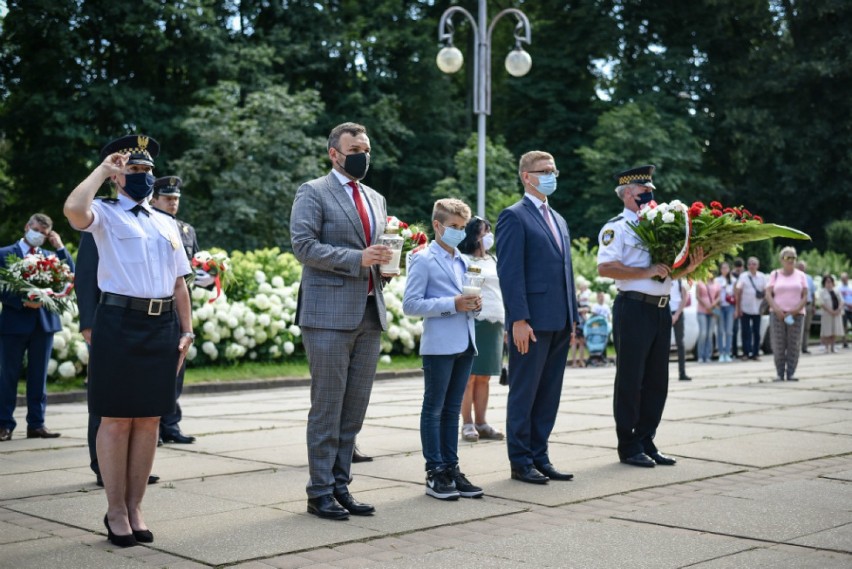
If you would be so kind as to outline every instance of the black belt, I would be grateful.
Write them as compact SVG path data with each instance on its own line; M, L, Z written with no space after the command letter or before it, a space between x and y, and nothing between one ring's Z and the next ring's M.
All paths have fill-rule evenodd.
M164 313L171 312L174 308L174 297L163 298L159 299L146 299L126 296L105 292L101 292L100 303L105 305L122 307L137 311L145 312L150 316L158 316Z
M658 296L650 295L635 291L619 291L619 295L623 296L630 299L642 301L651 304L655 305L659 308L664 308L668 305L670 297L668 295Z

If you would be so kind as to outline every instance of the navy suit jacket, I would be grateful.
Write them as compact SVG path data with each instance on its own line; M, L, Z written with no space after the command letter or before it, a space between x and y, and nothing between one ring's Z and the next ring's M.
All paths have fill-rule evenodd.
M4 307L0 313L0 334L14 334L27 335L36 331L36 323L40 322L43 331L49 333L57 332L62 329L59 315L50 312L43 308L35 309L23 307L24 298L20 295L9 292L0 292L0 301ZM0 267L6 268L6 258L10 255L14 255L20 258L24 258L18 241L11 245L0 249ZM68 254L66 248L55 253L58 258L66 262L73 272L75 267L73 261ZM38 252L46 254L54 252L39 248Z
M511 330L515 321L526 320L534 331L560 331L579 321L570 248L570 236L566 220L552 209L554 223L563 240L563 251L561 251L542 215L528 198L523 198L500 213L496 227L497 269L506 313L505 324L507 330Z
M77 257L77 262L75 274L75 288L79 317L79 330L91 329L93 327L95 310L99 302L101 292L98 286L97 278L99 255L92 233L88 232L82 232Z

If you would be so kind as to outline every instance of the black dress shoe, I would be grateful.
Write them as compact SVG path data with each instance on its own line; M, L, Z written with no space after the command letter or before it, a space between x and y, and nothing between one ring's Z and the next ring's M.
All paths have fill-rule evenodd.
M27 428L27 438L56 438L61 436L61 434L49 431L46 427L34 428L36 429Z
M373 457L367 456L361 453L356 445L353 452L352 462L354 463L369 462L373 461Z
M539 472L552 480L569 481L573 479L574 475L570 473L561 472L554 467L550 462L546 464L536 464L535 467Z
M679 381L690 381L693 379L690 377L685 375L679 377Z
M665 455L659 452L655 452L646 454L658 465L675 465L677 461L675 458Z
M527 466L511 469L511 479L533 484L546 484L550 479L532 465L527 465Z
M632 456L619 459L623 463L635 466L646 467L654 467L656 463L654 461L651 457L644 453L638 453Z
M344 493L335 493L334 496L337 502L351 514L364 516L371 515L375 512L375 508L373 505L357 502L349 492Z
M149 485L156 484L160 479L160 477L152 474L153 475L149 475L147 483ZM96 485L100 487L104 487L104 483L101 475L96 473Z
M120 547L129 547L137 545L137 541L133 533L125 535L117 535L112 532L108 522L108 516L104 515L104 522L105 526L108 531L108 540L113 544Z
M154 539L153 533L149 530L132 530L132 534L136 541L142 543L153 543Z
M4 428L0 428L0 442L8 441L11 440L12 436L12 430Z
M317 498L309 498L307 505L307 512L315 515L321 518L337 520L347 520L349 516L349 512L337 503L331 493Z
M190 436L185 435L179 431L169 433L163 433L161 436L161 440L166 443L171 442L181 444L191 444L196 441L196 437Z

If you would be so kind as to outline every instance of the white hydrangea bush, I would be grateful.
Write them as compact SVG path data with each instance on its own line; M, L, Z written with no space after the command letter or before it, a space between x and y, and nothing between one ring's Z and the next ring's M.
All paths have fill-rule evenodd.
M188 354L188 365L195 367L210 365L236 364L243 361L280 361L293 356L303 356L304 352L301 343L301 329L295 323L299 281L288 283L282 277L263 270L256 270L248 276L256 286L249 287L253 291L248 298L230 298L227 291L210 303L215 296L214 291L198 288L192 289L193 327L197 337ZM422 319L408 318L402 313L402 298L405 286L405 276L395 277L385 288L384 293L387 307L388 329L382 336L382 362L388 362L392 354L415 354L422 331ZM54 335L54 348L48 367L48 378L58 380L85 376L89 353L79 329L78 315L75 305L61 316L62 329Z

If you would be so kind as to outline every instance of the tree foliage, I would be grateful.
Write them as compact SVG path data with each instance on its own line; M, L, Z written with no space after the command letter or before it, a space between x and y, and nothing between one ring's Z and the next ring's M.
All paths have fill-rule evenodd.
M372 166L366 182L387 196L389 210L402 219L427 219L436 190L466 190L473 163L465 153L476 126L472 112L473 38L469 23L457 18L455 40L467 59L462 71L450 77L435 67L438 19L450 5L459 4L476 13L476 2L444 0L315 1L311 0L141 0L128 7L108 0L7 0L0 35L0 237L7 241L19 235L23 217L41 210L60 220L63 199L95 165L99 148L111 138L131 132L146 132L163 144L156 174L174 173L190 180L180 215L199 227L201 241L229 248L254 244L285 246L288 203L299 181L326 172L325 150L316 144L337 123L349 120L367 125L373 149ZM660 196L742 203L772 221L811 233L819 249L827 244L826 226L852 212L852 108L845 99L852 88L852 3L843 0L494 0L488 3L489 17L510 6L522 9L532 24L532 71L522 79L508 76L502 58L514 45L511 15L493 25L491 75L492 112L487 121L488 138L505 147L505 167L499 151L489 161L489 217L503 204L491 188L515 185L514 157L535 149L552 152L562 173L552 204L568 219L574 236L593 236L619 206L611 195L614 171L644 163L657 163ZM265 220L275 214L274 232ZM275 108L282 101L296 110Z
M175 171L180 173L188 190L184 214L195 221L196 232L203 237L203 241L233 249L258 249L272 245L290 246L289 220L290 208L298 186L321 171L321 159L325 145L325 139L308 134L322 109L318 93L309 89L292 95L284 87L271 87L251 93L241 103L238 84L227 82L210 90L201 103L191 108L189 117L182 125L194 144L180 159L173 162Z
M500 141L496 142L486 139L485 217L494 225L501 211L516 201L520 196L520 185L517 175L517 160ZM448 197L460 198L471 207L472 212L476 213L478 195L477 191L478 136L475 134L470 137L466 146L455 154L455 169L458 177L448 177L438 181L431 193L433 200Z

